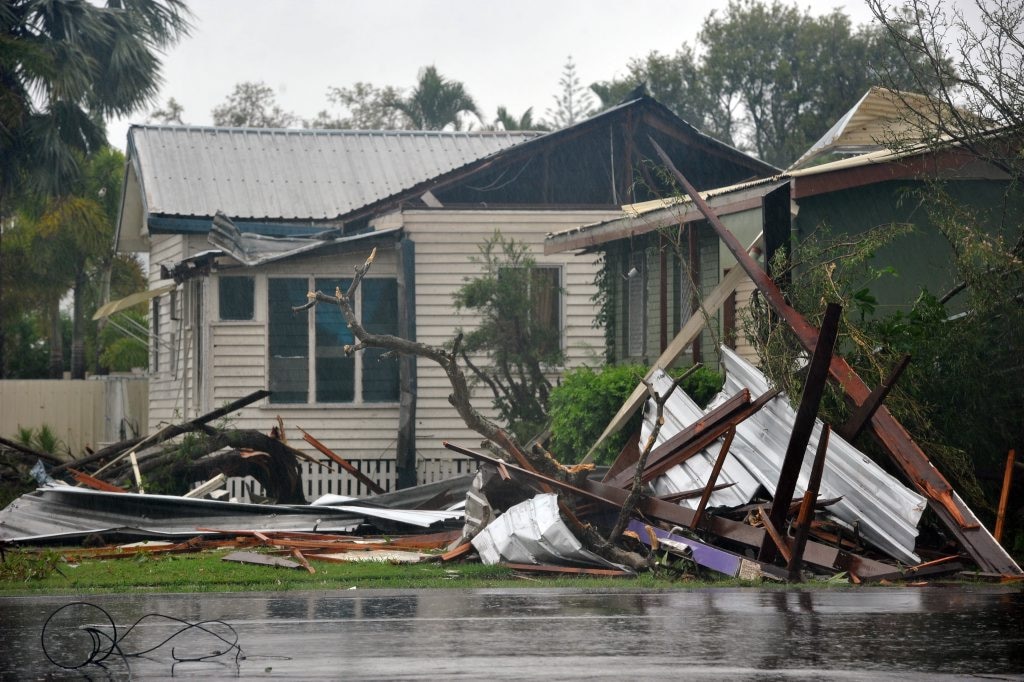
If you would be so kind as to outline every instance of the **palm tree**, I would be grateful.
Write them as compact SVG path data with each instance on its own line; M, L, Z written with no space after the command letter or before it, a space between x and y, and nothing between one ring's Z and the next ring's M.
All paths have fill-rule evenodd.
M103 4L90 0L3 0L0 4L0 221L5 220L28 195L37 194L58 197L80 174L79 159L106 144L105 118L127 115L153 102L160 86L160 53L188 34L190 14L183 0L108 0ZM8 310L0 288L0 377L3 373L4 323L14 311ZM3 258L0 254L0 283L3 279Z
M508 110L505 106L498 106L496 113L496 117L494 123L494 129L498 130L501 129L507 131L529 131L548 130L549 128L540 121L534 121L532 113L533 107L527 108L517 120Z
M449 80L442 76L433 65L420 70L417 85L407 97L398 97L388 102L387 106L400 112L408 119L408 129L425 130L442 130L449 127L460 131L462 124L459 114L468 113L480 117L476 104L461 82Z

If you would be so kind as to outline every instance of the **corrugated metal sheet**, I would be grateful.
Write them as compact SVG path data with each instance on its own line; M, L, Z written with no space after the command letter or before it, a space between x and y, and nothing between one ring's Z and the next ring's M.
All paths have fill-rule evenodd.
M536 132L457 132L241 129L168 126L132 126L128 136L129 154L139 172L147 213L180 216L213 216L218 209L234 219L330 220L472 162L541 135Z
M934 106L927 97L910 93L895 94L885 88L873 87L791 166L790 170L805 167L815 159L830 152L850 154L862 154L885 150L888 143L914 133L929 124L923 119L913 123L914 110L929 111Z
M847 525L858 524L862 537L894 558L911 564L920 562L914 551L918 523L926 504L925 499L905 486L834 432L830 438L819 495L825 498L842 497L840 501L829 507L829 514ZM712 494L711 504L735 504L724 499L723 492L749 501L760 483L770 492L774 491L795 418L795 412L784 395L772 400L760 411L739 425L720 482L738 481L736 486ZM672 469L654 482L655 491L660 494L701 487L720 448L720 441L685 463ZM712 407L747 387L752 396L763 395L769 388L768 382L758 370L727 348L722 347L723 365L726 371L726 383ZM690 407L682 419L670 421L668 417L660 435L667 439L683 425L692 423L699 414ZM802 495L808 480L813 458L805 455L797 485L797 495ZM659 392L667 390L671 380L660 370L652 379ZM808 446L808 452L815 452L822 425L818 420ZM642 441L653 427L648 416L643 428ZM730 470L730 463L747 471L746 478Z
M159 495L142 495L130 493L111 493L66 486L44 487L20 497L0 512L0 541L25 542L61 538L69 540L96 533L130 537L185 538L206 534L196 530L201 527L222 530L256 530L344 532L353 530L363 521L359 515L334 509L286 505L264 505L223 502Z

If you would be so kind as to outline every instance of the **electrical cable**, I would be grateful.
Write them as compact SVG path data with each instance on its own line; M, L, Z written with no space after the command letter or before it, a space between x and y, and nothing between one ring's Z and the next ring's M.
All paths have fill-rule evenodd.
M227 647L209 652L185 656L171 647L172 671L177 664L210 661L234 653L234 663L237 670L240 660L246 659L238 642L238 634L232 626L221 620L205 620L193 623L176 617L155 613L144 614L134 624L120 632L109 613L101 607L91 603L78 601L67 604L53 611L44 623L41 633L41 643L44 654L51 663L66 670L76 670L92 665L107 668L106 661L115 654L123 661L130 678L131 670L128 659L141 657L162 647L186 632L199 631ZM126 651L121 643L147 619L161 619L181 625L179 629L156 644L138 651Z

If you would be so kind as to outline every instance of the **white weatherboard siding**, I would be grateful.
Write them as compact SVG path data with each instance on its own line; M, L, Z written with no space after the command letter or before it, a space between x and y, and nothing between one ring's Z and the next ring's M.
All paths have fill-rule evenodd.
M171 318L171 295L158 296L160 344L151 339L150 349L149 414L148 431L153 432L168 423L179 420L184 416L183 385L176 374L181 359L176 326ZM188 237L183 235L153 235L150 240L150 289L159 281L161 264L173 265L188 255ZM149 306L150 332L152 337L155 322L152 318L153 306L152 301ZM154 367L154 356L159 359L158 366ZM181 294L179 290L175 298Z
M603 363L604 329L592 327L597 308L590 299L595 293L596 255L542 254L546 234L578 225L605 219L616 214L602 211L535 211L432 210L404 212L405 233L415 242L417 341L438 345L451 341L457 328L472 329L478 320L475 315L455 312L452 295L466 280L481 273L481 265L472 260L479 256L479 246L499 229L503 236L529 244L539 265L558 265L561 269L563 338L568 367ZM446 376L436 364L421 359L417 366L418 396L416 419L418 456L441 459L450 455L441 445L442 439L474 447L482 438L468 429L448 401L451 387ZM489 392L479 388L474 391L473 404L486 415L494 416Z
M351 278L354 267L364 262L370 250L358 250L346 255L313 256L286 260L262 267L221 270L224 275L252 275L255 279L254 321L219 321L216 287L211 285L210 322L212 342L212 407L218 406L268 386L267 309L267 280L273 277ZM263 400L236 413L230 418L234 427L268 432L276 423L278 415L282 418L290 445L319 456L315 450L302 440L301 427L338 454L350 459L393 459L398 421L398 403L278 404ZM393 248L381 247L368 277L394 277L396 257Z
M474 315L456 314L452 294L482 268L472 260L479 255L479 246L499 228L502 234L530 244L538 263L560 267L562 288L561 311L567 366L603 364L604 330L593 327L596 257L570 254L543 255L543 239L550 232L608 217L608 211L455 211L407 211L403 216L406 235L415 242L415 305L417 341L441 346L452 339L456 328L472 329L477 321ZM152 380L150 428L191 417L267 387L267 281L273 277L351 277L354 267L364 262L369 249L359 249L343 255L310 255L252 268L220 267L216 274L197 280L203 284L203 382L199 390L187 380L183 364L190 358L180 355L178 371L169 371L166 351L161 352L161 372ZM275 404L263 400L234 413L228 418L233 427L268 432L282 416L290 444L314 455L315 451L302 440L299 426L345 458L394 460L399 413L398 403L295 404ZM434 363L420 359L417 370L418 394L416 417L418 459L450 459L452 455L440 445L444 439L475 447L481 437L468 429L447 399L452 389L445 375ZM219 321L218 284L220 275L250 275L254 277L254 320ZM154 272L161 263L171 265L210 246L199 237L154 238ZM394 248L381 247L368 277L396 277L397 258ZM160 327L166 341L175 332L182 348L180 322L171 321L165 304ZM494 416L489 393L477 388L473 404L489 416Z

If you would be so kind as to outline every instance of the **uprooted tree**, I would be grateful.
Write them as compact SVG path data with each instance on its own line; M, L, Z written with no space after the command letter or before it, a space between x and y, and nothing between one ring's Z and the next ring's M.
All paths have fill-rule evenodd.
M478 433L499 448L504 458L526 469L575 485L588 475L591 466L565 467L539 445L526 449L514 434L485 416L473 406L469 381L460 363L464 338L462 334L457 334L450 348L442 348L391 335L370 333L361 323L351 303L363 279L373 264L376 253L375 249L363 264L356 266L354 276L347 290L336 289L333 295L317 291L309 293L309 303L292 309L296 312L313 309L317 304L338 305L357 343L344 345L343 352L350 354L370 348L383 349L390 353L410 355L430 360L443 369L452 387L448 400L469 428ZM620 516L611 536L605 537L591 525L582 522L571 512L573 500L568 496L562 498L563 519L586 546L607 559L637 569L647 569L650 565L647 558L617 546L616 539L639 498L640 478L638 473L632 493ZM656 439L657 431L648 440L643 456L649 453ZM666 396L655 396L658 402L662 404Z

